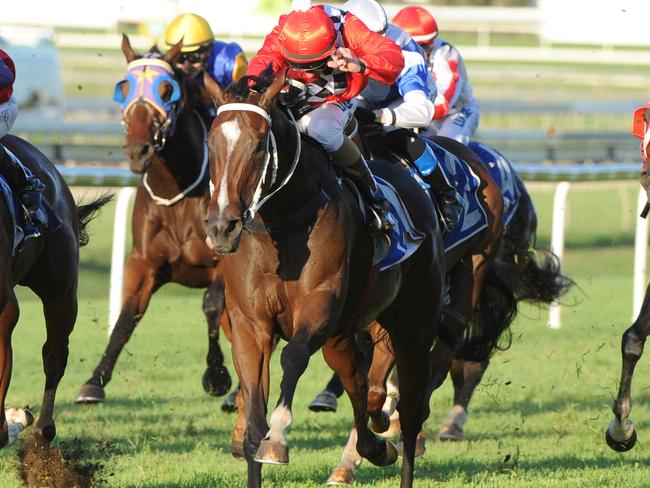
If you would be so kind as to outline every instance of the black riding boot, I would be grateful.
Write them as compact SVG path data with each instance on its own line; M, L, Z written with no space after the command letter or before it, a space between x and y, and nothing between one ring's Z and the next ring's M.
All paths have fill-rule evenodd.
M390 145L394 147L402 154L407 156L415 164L426 183L430 185L430 189L437 201L443 224L448 232L454 229L458 223L464 207L464 201L455 188L447 179L436 156L428 145L419 137L410 130L401 129L389 133L387 137Z
M23 169L6 151L4 147L0 145L0 174L6 177L10 187L15 193L27 211L27 217L30 219L40 206L43 196L44 184L35 176L28 177Z
M364 158L356 144L346 137L343 145L331 155L334 161L355 184L363 196L377 214L380 221L378 225L379 230L387 230L393 227L394 221L391 215L388 203L382 194L379 190L375 180Z

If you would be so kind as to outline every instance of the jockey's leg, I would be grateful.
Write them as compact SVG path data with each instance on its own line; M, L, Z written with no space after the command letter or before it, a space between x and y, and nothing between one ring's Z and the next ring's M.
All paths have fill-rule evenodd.
M373 207L379 216L381 228L388 229L393 225L386 201L378 187L374 178L364 158L356 144L344 135L344 129L354 115L355 106L353 102L342 102L340 103L326 103L301 118L298 122L298 127L319 142L330 154L333 160L357 186L364 197Z
M419 137L409 130L399 129L388 133L389 144L402 154L407 156L415 165L431 188L439 207L443 223L448 233L457 225L463 210L463 200L457 191L454 185L450 183L431 148Z

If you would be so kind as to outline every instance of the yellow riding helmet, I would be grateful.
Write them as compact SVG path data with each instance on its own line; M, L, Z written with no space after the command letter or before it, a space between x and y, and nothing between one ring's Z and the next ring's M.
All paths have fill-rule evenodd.
M202 17L198 15L190 13L186 13L178 16L169 24L165 32L164 37L165 44L169 47L174 45L183 39L183 43L182 52L192 52L212 43L214 39L212 30L208 22Z

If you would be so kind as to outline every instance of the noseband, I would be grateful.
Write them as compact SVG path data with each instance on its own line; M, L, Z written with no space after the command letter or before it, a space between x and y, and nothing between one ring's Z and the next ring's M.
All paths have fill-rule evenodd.
M301 152L301 140L299 130L290 111L287 112L296 131L296 148L293 161L287 174L278 186L261 199L262 187L266 179L269 163L271 163L271 180L269 188L273 187L276 181L279 162L276 140L272 130L272 121L270 115L262 108L256 105L247 103L228 103L220 106L217 110L217 117L221 112L236 111L253 112L263 117L269 126L269 130L267 134L266 151L261 176L258 182L250 205L244 213L243 218L244 224L250 223L258 211L267 201L287 184L293 175L299 161ZM210 190L211 196L214 191L214 185L210 180Z

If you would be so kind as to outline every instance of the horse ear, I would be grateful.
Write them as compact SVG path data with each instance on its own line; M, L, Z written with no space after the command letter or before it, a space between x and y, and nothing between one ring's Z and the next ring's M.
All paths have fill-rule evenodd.
M286 84L286 70L281 70L278 74L276 78L270 86L266 89L259 102L259 106L268 112L271 110L279 93L284 87Z
M217 83L213 80L211 76L204 72L204 84L205 88L212 99L212 101L217 107L225 103L225 98L224 94L222 90Z
M164 61L170 64L177 58L181 51L183 44L183 37L178 42L167 51L162 57Z
M127 35L123 33L121 48L127 62L129 63L138 57L132 47L129 39Z

